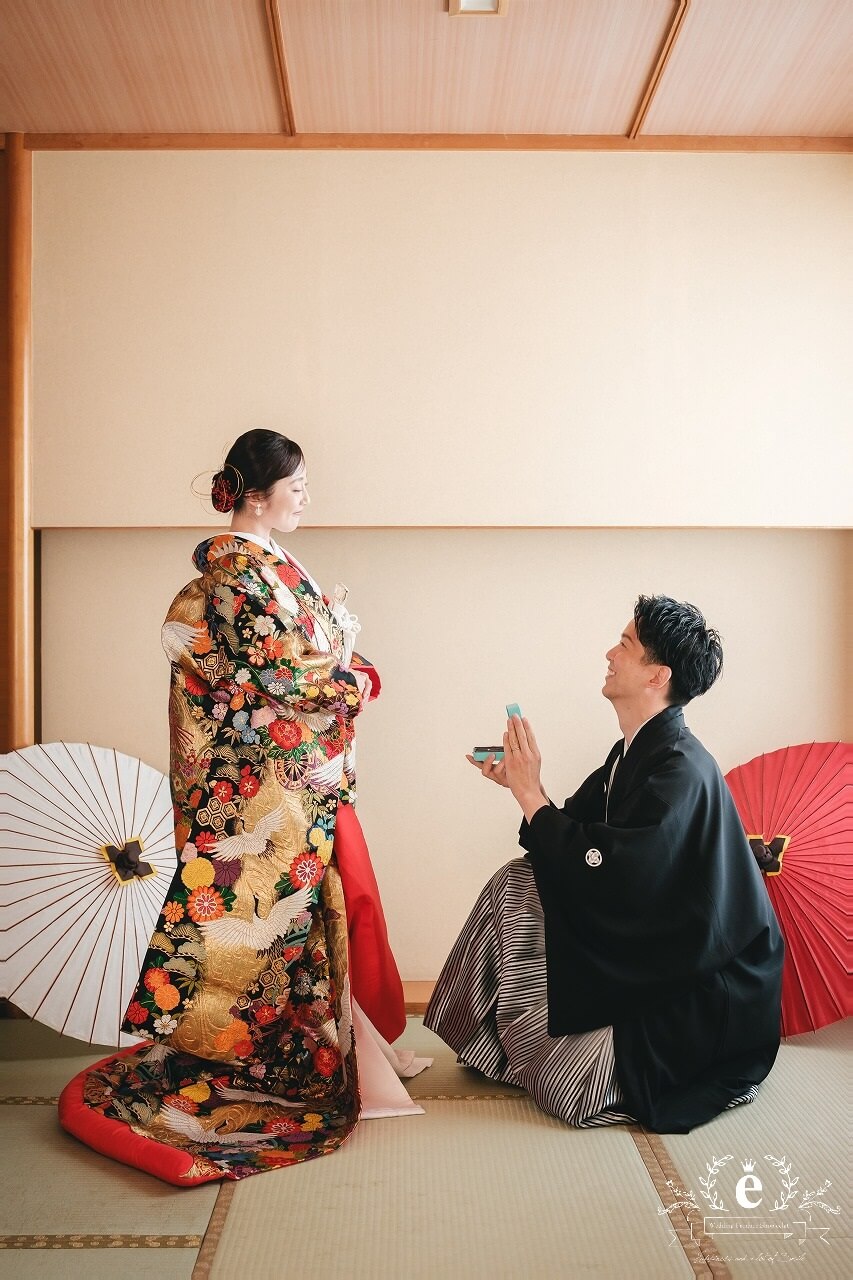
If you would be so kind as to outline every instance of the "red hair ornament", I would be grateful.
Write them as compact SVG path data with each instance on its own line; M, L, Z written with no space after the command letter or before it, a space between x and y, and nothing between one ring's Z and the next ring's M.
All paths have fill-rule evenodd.
M240 472L229 463L224 468L213 476L211 488L211 500L215 511L225 514L233 510L236 502L244 490L244 485ZM236 484L232 482L229 472L233 474Z

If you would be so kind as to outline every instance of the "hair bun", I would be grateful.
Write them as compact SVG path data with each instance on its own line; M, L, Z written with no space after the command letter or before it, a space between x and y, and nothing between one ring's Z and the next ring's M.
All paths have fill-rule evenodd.
M211 488L211 499L213 507L218 513L229 513L234 507L237 496L236 492L231 486L224 470L216 473L213 478Z

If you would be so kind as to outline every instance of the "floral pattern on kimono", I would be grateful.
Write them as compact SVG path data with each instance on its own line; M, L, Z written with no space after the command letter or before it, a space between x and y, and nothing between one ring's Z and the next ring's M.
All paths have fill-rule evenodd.
M235 1178L326 1153L338 1147L357 1121L359 1101L349 998L345 904L337 869L332 857L337 806L352 798L355 720L362 703L355 674L344 666L346 644L328 602L295 564L227 533L201 543L193 559L202 576L179 592L163 625L163 643L172 664L170 697L171 781L179 862L125 1016L124 1030L153 1041L90 1072L83 1093L88 1105L157 1141L185 1148ZM318 625L330 641L331 652L321 652L311 640Z

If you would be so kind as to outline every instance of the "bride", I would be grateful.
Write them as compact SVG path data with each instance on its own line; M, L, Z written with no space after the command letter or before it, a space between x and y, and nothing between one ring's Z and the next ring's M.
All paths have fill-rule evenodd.
M104 1153L182 1186L223 1178L235 1179L332 1152L345 1140L361 1117L418 1112L397 1076L414 1074L429 1063L389 1048L406 1026L402 984L390 949L378 890L355 809L355 719L380 689L376 670L353 649L360 626L345 606L345 587L328 599L305 568L272 538L272 530L293 533L309 500L305 460L298 444L275 432L255 429L238 438L212 483L213 507L232 516L230 530L201 542L192 557L199 574L174 600L163 627L163 644L172 669L169 708L172 789L178 862L122 1028L147 1042L109 1057L70 1083L61 1099L60 1120L69 1131Z

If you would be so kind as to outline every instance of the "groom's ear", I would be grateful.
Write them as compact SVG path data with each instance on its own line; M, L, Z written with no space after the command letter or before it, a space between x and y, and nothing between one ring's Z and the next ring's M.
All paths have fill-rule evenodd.
M650 687L659 690L663 690L672 679L672 672L671 668L662 664L655 666L655 671L649 682Z

